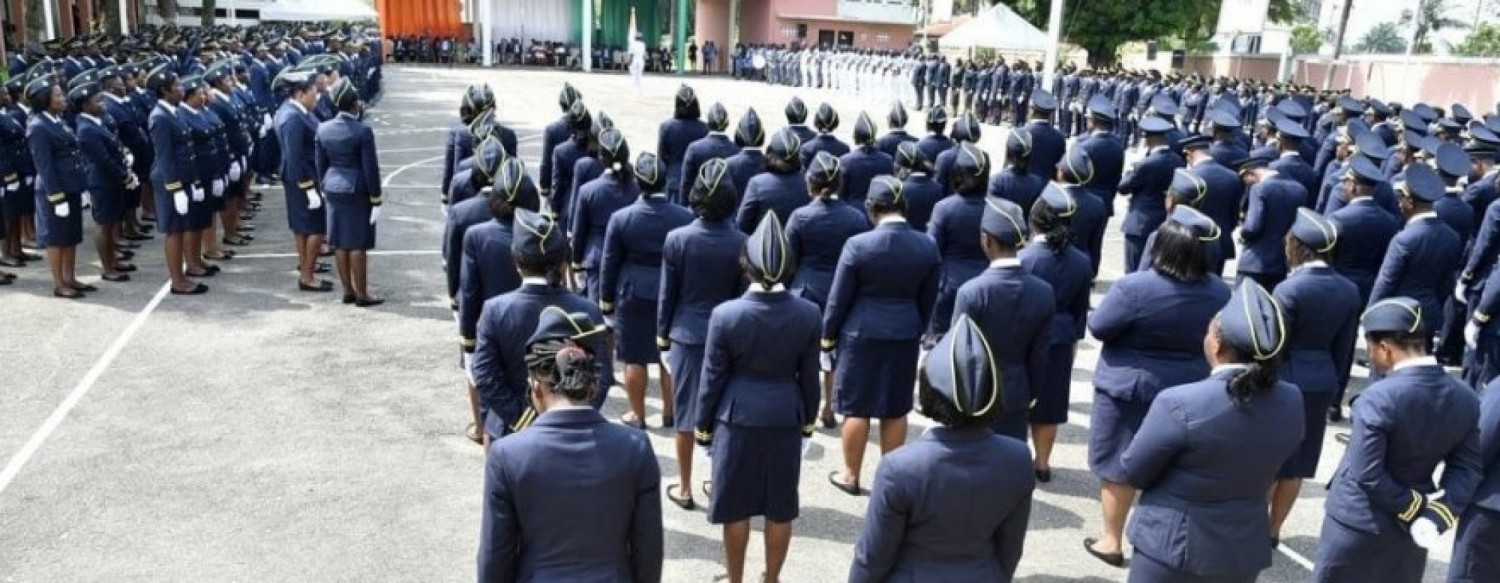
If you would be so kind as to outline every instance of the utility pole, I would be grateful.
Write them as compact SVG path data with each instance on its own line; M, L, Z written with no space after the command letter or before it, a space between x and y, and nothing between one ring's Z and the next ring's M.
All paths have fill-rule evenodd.
M1049 39L1045 55L1043 80L1041 86L1050 90L1053 86L1053 82L1056 72L1060 49L1061 28L1063 20L1064 0L1052 0L1049 13L1048 35Z
M1334 41L1334 50L1332 58L1326 70L1323 88L1325 91L1330 89L1334 75L1334 71L1342 54L1343 46L1351 10L1354 0L1345 0Z

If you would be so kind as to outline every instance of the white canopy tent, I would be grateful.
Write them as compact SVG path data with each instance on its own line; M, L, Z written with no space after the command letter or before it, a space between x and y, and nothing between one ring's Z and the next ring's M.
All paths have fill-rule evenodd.
M276 0L261 7L259 21L353 21L376 20L377 14L373 7L361 0Z
M976 48L985 48L1007 53L1022 52L1045 53L1050 43L1047 33L1036 28L1005 5L996 4L984 12L950 31L939 39L939 49L945 51L963 51Z

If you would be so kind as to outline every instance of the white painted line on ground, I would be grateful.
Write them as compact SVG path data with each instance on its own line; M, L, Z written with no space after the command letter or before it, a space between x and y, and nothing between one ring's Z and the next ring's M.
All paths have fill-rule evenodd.
M1284 544L1279 544L1274 548L1288 559L1310 572L1314 571L1314 564L1311 560ZM1090 416L1070 411L1069 410L1068 416L1070 424L1081 427L1086 430L1090 429Z
M381 187L389 186L392 180L401 173L412 168L435 161L441 161L445 157L441 155L424 159L399 167L386 176L382 182Z
M126 328L105 351L74 388L0 472L0 494L6 490L23 468L93 386L168 294L170 290L170 281L163 284L147 305L139 312Z
M432 147L400 148L398 149L382 149L378 150L378 153L393 153L416 152L426 151L443 150L443 146L434 146Z
M365 253L370 256L417 256L438 255L442 254L440 250L372 250ZM297 258L297 253L259 253L257 254L240 254L235 256L235 259L266 259Z

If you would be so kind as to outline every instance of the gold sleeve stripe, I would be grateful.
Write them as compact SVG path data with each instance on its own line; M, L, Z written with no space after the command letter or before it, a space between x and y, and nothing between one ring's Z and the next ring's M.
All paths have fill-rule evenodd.
M1414 520L1422 506L1423 498L1419 492L1412 490L1410 493L1412 498L1407 508L1397 515L1397 519L1404 523L1408 523Z

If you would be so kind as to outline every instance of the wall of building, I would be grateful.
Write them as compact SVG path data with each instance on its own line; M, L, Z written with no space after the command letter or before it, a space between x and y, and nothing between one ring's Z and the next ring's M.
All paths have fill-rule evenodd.
M1408 104L1420 101L1445 107L1456 102L1464 103L1476 113L1494 111L1500 100L1500 59L1457 59L1434 57L1416 57L1409 60L1401 56L1392 55L1383 57L1369 56L1341 62L1332 68L1332 87L1348 87L1355 96L1375 96L1386 101L1397 101ZM1326 60L1298 60L1292 70L1296 83L1322 88L1330 68Z

